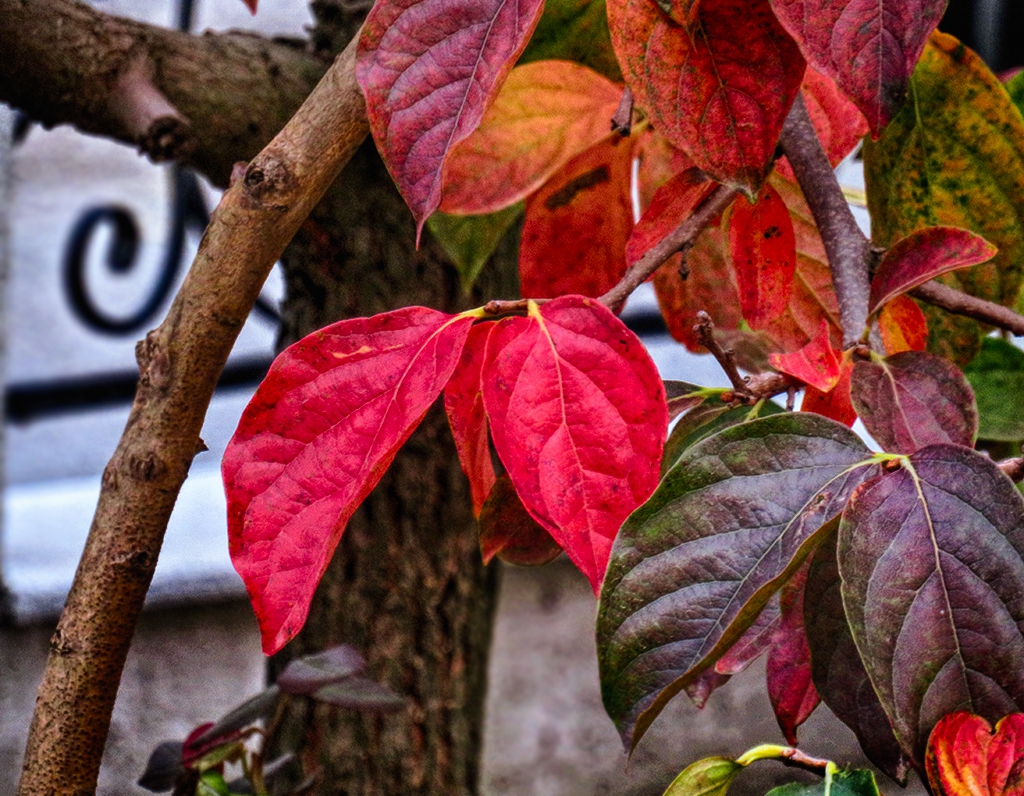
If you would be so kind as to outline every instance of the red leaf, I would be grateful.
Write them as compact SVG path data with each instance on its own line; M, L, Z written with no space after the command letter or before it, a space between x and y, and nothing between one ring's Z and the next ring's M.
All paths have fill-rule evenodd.
M946 0L906 0L888 5L879 0L773 0L772 6L781 23L797 41L804 56L813 67L830 77L864 114L876 138L903 104L909 79L931 31L936 27L945 9Z
M954 270L982 263L990 259L998 252L997 248L978 235L967 230L954 227L930 227L918 230L896 242L884 255L871 283L869 311L873 311L891 299L925 283L936 277Z
M253 15L255 15L257 11L258 0L243 0L243 1Z
M783 122L800 86L805 63L797 47L775 19L767 0L701 0L691 26L678 26L650 0L609 0L607 9L614 48L639 105L650 113L658 130L715 179L754 195L769 171Z
M369 318L342 321L309 335L280 353L246 409L224 455L222 470L227 496L230 551L236 569L245 581L261 630L265 654L275 653L302 628L314 591L352 514L377 482L453 373L475 317L472 313L452 316L421 307L411 307Z
M929 738L925 764L928 779L934 792L942 796L1019 796L1024 793L1024 714L1011 714L1000 720L993 731L990 724L981 717L964 712L956 712L945 716L936 724Z
M836 166L853 151L862 138L869 132L867 121L857 107L842 94L832 80L809 65L805 73L801 91L809 115L824 149L832 165ZM783 157L776 162L776 170L788 180L796 180L787 158Z
M570 294L598 297L615 285L625 271L626 263L624 251L633 223L630 181L632 162L631 142L615 135L574 158L526 202L526 215L521 239L519 270L522 296L544 298Z
M848 358L844 358L841 367L839 380L833 389L827 392L823 392L810 385L806 388L801 406L801 411L813 412L830 418L851 427L857 418L850 396L850 387L853 364Z
M754 623L716 663L714 669L721 674L735 675L742 671L761 655L770 648L775 633L781 621L779 600L776 595L771 600L760 613Z
M370 127L377 147L416 220L418 235L426 219L441 203L442 167L451 148L472 133L529 39L543 11L544 0L378 0L366 18L358 50L357 77L366 98Z
M668 426L664 388L655 367L640 341L604 305L580 296L566 296L539 306L530 302L528 317L511 317L500 320L488 339L483 381L484 404L491 422L493 442L528 512L547 529L591 582L596 593L603 579L613 540L624 518L653 492L659 477L659 464Z
M760 330L788 309L796 268L796 241L789 210L779 194L770 184L764 184L754 203L741 200L734 202L730 224L730 250L736 275L742 312L750 327Z
M641 132L637 150L639 162L637 173L637 186L641 212L645 213L650 206L655 192L671 179L682 172L694 167L692 162L688 156L670 143L655 130L649 127Z
M455 370L444 390L444 403L462 468L469 479L475 515L479 517L482 508L492 490L496 479L489 448L486 415L484 410L481 388L481 371L487 337L493 327L490 322L472 327Z
M810 342L817 334L824 319L838 332L838 304L831 282L831 276L823 243L808 206L798 185L776 173L771 176L770 182L784 200L789 211L794 230L797 253L796 271L787 309L771 322L765 330L783 351L795 351Z
M549 563L561 553L562 549L547 531L529 515L517 494L511 480L507 475L502 475L496 482L480 514L480 546L483 559L486 564L496 555L505 562L519 566L536 566Z
M778 722L789 744L795 746L797 742L797 729L812 713L820 701L812 680L810 651L803 621L804 591L809 566L805 564L782 588L780 594L781 620L769 650L766 673L768 694Z
M676 255L659 268L654 277L654 286L658 303L672 338L685 344L689 351L704 351L693 332L697 311L708 311L718 331L729 331L737 329L742 318L740 311L734 273L726 258L727 240L725 230L712 225L702 233L687 254L690 274L684 280L679 273L681 257Z
M916 302L903 294L884 304L878 318L880 332L886 352L889 355L911 350L922 351L926 349L928 330L925 315Z
M631 267L690 216L694 210L716 187L716 183L709 180L700 169L690 168L673 177L655 192L649 206L635 227L626 245L626 260Z
M808 344L796 352L784 354L773 353L768 357L773 368L796 378L824 393L831 391L839 381L841 366L841 355L832 348L830 337L830 326L822 319L818 335Z
M703 672L689 685L684 689L687 695L698 709L703 709L712 693L731 679L730 675L720 673L714 668L709 668Z
M567 61L537 61L513 69L475 132L452 149L445 166L441 210L448 213L479 214L497 211L529 196L572 158L610 136L610 120L620 101L622 89L601 75L581 65Z

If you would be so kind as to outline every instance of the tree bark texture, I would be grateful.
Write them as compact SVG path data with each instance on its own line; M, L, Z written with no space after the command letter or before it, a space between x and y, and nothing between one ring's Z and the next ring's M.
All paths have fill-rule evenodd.
M175 160L199 170L219 186L226 187L234 162L251 160L288 121L331 63L313 53L310 47L237 32L193 36L102 13L77 0L0 0L0 99L47 126L69 123L84 131L136 145L155 160Z
M229 353L275 261L368 132L364 101L355 79L355 47L347 49L287 125L249 165L240 168L213 215L194 262L163 323L137 346L140 369L139 385L125 431L103 475L99 501L79 567L53 640L29 735L19 790L20 796L80 796L94 792L112 710L127 652L156 564L166 526L179 491L200 444L199 434L209 401Z
M302 771L295 781L316 773L319 794L424 794L455 796L477 793L488 654L496 592L496 571L482 564L466 478L460 468L442 407L436 405L397 457L382 482L353 517L317 593L305 629L271 664L277 673L290 658L342 642L355 645L368 657L369 673L410 699L407 711L377 717L305 702L294 703L277 744L281 750L299 746ZM510 234L484 274L487 284L476 297L461 297L458 275L428 233L416 252L413 219L369 141L297 236L284 258L287 282L284 343L340 318L372 314L415 303L452 312L482 304L485 298L516 296L516 234Z

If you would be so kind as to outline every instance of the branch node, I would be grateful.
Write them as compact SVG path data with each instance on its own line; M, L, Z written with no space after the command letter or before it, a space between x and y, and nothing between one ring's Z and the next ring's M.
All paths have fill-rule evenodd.
M739 372L736 365L734 352L729 349L723 349L714 337L714 325L709 315L704 311L698 311L697 316L697 322L693 328L694 333L698 340L717 360L729 379L738 394L736 398L741 401L749 397L748 383Z
M634 98L630 87L627 85L624 90L618 107L611 120L611 131L617 133L624 138L631 134L634 108Z
M154 68L151 60L144 54L131 59L126 68L120 72L106 104L111 113L124 127L130 139L135 141L142 153L149 155L154 162L159 162L187 157L195 150L196 144L190 123L153 83Z
M1016 457L998 463L999 469L1017 484L1024 479L1024 457Z

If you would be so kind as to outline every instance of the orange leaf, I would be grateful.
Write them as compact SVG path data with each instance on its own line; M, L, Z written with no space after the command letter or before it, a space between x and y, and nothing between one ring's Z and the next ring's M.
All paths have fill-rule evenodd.
M573 62L548 60L530 63L513 69L475 132L452 149L445 164L441 207L442 212L461 214L481 214L497 211L527 197L574 157L610 136L610 120L620 100L622 89L598 73Z
M600 143L574 158L527 201L525 221L521 241L519 266L522 295L532 298L546 298L569 294L600 296L614 285L626 270L625 247L633 225L630 185L632 162L631 141L615 137Z
M922 351L926 349L928 329L925 315L915 301L904 295L896 298L884 305L878 319L881 334L886 353L890 355L911 350Z
M929 739L925 763L928 779L935 793L944 796L1019 796L1024 793L1024 714L1011 714L1000 720L993 731L989 722L978 716L962 711L944 716L934 728Z
M627 263L631 266L639 260L679 226L717 185L699 169L691 168L674 176L656 191L648 207L634 229L627 243L626 250Z

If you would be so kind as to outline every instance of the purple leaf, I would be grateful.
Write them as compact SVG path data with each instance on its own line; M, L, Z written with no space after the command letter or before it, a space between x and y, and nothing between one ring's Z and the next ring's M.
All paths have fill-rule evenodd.
M859 361L854 365L851 383L851 397L853 405L868 431L885 451L908 454L929 445L947 443L972 447L978 428L978 414L973 392L962 372L954 365L941 357L920 351L908 351L885 358L875 357L868 361Z

